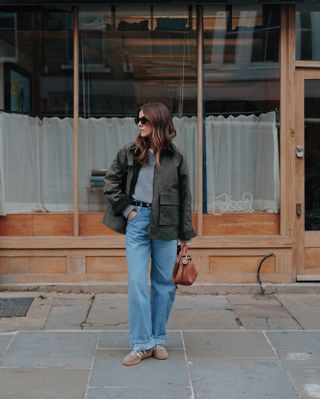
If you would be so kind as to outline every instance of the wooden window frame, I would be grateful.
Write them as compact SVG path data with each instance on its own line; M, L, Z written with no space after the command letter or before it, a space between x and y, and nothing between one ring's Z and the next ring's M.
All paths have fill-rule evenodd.
M280 102L281 106L280 127L280 158L281 162L280 169L280 211L280 225L278 234L270 233L274 236L291 236L293 229L291 216L293 211L294 203L294 194L289 176L292 176L294 168L292 155L294 151L294 134L293 113L290 102L293 97L294 53L295 47L294 24L295 6L281 6L280 53ZM203 106L203 56L203 6L199 5L196 9L197 33L197 211L195 217L198 237L203 237L204 226L203 201L203 128L204 121ZM78 77L79 67L79 55L78 46L79 40L78 19L79 7L73 7L74 17L74 121L73 130L74 144L74 164L73 168L74 176L74 237L79 236L79 219L78 190L78 127L79 109L78 105L79 85Z

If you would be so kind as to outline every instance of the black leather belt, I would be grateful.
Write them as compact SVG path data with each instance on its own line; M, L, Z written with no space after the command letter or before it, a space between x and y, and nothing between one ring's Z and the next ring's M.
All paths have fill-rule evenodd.
M141 201L131 200L131 204L137 206L149 208L151 208L152 204L150 203L143 202Z

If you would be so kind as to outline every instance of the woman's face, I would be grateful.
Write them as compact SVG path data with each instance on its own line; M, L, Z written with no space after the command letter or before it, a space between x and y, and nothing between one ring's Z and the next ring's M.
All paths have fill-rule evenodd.
M138 125L141 137L151 139L152 134L153 130L153 127L150 121L148 121L144 114L142 110L140 110L139 115L139 120Z

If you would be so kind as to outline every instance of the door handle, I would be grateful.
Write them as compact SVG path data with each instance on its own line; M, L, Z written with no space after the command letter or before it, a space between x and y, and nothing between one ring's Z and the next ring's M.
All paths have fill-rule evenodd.
M301 203L297 203L296 206L296 214L298 218L300 218L302 213L302 207Z
M297 145L296 150L296 157L299 159L303 158L304 154L304 150L302 146L301 145Z

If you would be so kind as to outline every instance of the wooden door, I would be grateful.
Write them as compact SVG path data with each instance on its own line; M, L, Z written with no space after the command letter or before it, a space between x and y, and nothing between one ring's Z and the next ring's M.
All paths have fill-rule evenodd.
M296 229L295 252L295 262L297 270L297 281L315 281L320 280L320 70L314 69L298 69L296 72L296 107L295 111L296 119L296 161L296 178L295 182L296 202Z

